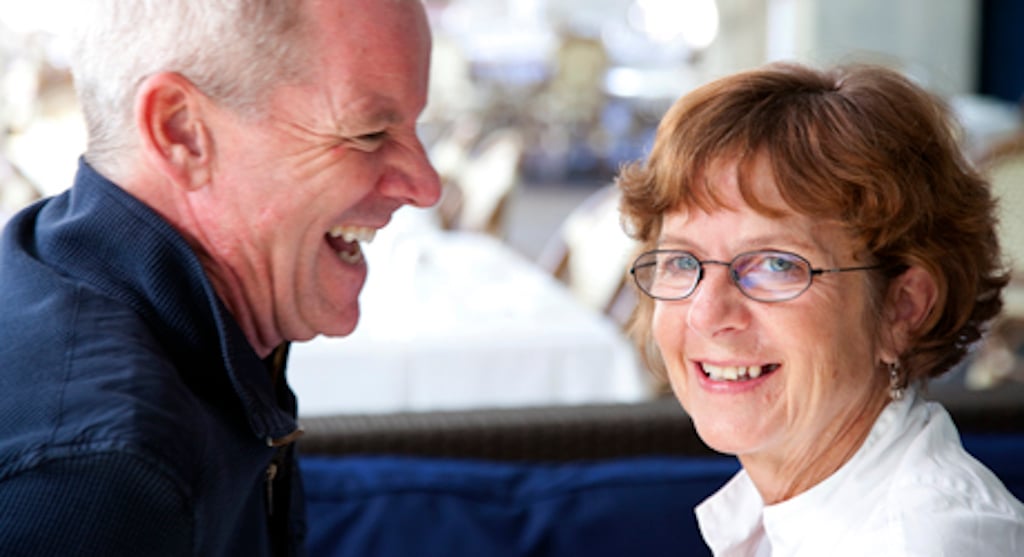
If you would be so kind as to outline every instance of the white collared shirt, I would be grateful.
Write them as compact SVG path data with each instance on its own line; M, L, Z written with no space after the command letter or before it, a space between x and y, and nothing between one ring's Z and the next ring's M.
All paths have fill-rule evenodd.
M695 508L702 535L717 557L815 556L895 556L1024 557L1024 506L1008 492L999 479L962 448L958 433L948 413L941 405L921 399L910 389L902 400L890 403L879 416L864 443L851 460L818 485L782 503L766 506L746 472L741 470L725 486Z

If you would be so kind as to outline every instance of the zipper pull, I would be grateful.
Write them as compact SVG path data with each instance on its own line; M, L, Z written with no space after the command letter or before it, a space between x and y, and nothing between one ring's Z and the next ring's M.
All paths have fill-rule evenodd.
M266 469L265 481L267 512L268 516L273 516L274 503L273 499L274 493L274 483L278 470L278 466L276 462L271 462Z

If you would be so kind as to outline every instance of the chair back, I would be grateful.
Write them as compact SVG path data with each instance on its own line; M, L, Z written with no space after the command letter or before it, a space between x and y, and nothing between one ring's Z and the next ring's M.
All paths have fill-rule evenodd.
M1001 247L1011 272L1011 282L1003 291L1003 313L992 322L984 341L972 356L965 372L965 383L969 389L984 390L1024 381L1024 130L992 144L978 159L978 165L988 178L998 203L998 231Z
M519 183L521 162L524 148L521 133L513 129L499 129L486 136L476 152L470 155L452 181L458 190L461 203L455 223L455 228L483 232L499 237L503 236L504 216L508 200Z
M979 166L989 179L993 192L998 202L998 231L1002 250L1009 263L1012 274L1012 282L1005 295L1006 308L1004 312L1009 315L1024 317L1024 131L1021 131L995 144L980 157Z
M631 291L627 288L627 269L635 248L635 241L628 237L622 229L618 207L620 196L619 190L613 185L606 185L594 192L569 214L554 237L547 243L538 260L539 264L565 283L573 293L583 304L609 315L622 325L632 307Z

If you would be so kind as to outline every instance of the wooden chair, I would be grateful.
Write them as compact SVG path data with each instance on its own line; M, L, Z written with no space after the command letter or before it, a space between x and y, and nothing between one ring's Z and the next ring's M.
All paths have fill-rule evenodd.
M1002 249L1011 271L1011 282L1004 291L1004 309L1002 315L993 323L987 339L979 350L967 375L968 386L979 388L988 388L1009 380L1024 382L1024 129L994 144L978 158L978 166L989 178L993 192L999 203L999 236Z
M442 229L450 230L456 228L463 203L463 195L458 182L461 175L465 170L474 146L480 139L480 122L475 119L464 119L454 124L431 145L428 152L431 162L438 174L442 185L442 194L437 206L437 212Z
M483 139L480 145L466 160L459 171L452 177L451 186L457 190L450 195L458 200L453 220L453 228L482 232L498 237L503 237L504 217L508 201L520 182L520 169L524 148L522 134L513 128L494 130Z
M614 185L606 185L594 192L566 217L557 233L546 244L538 258L538 264L566 284L576 297L584 304L610 316L621 325L626 322L635 300L627 282L627 269L636 244L622 229L618 211L619 191Z

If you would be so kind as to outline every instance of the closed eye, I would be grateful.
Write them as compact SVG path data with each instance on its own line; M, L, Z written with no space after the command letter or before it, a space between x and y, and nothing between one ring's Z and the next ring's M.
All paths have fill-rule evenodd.
M358 148L370 150L376 149L387 138L387 131L378 131L356 136L351 140Z

